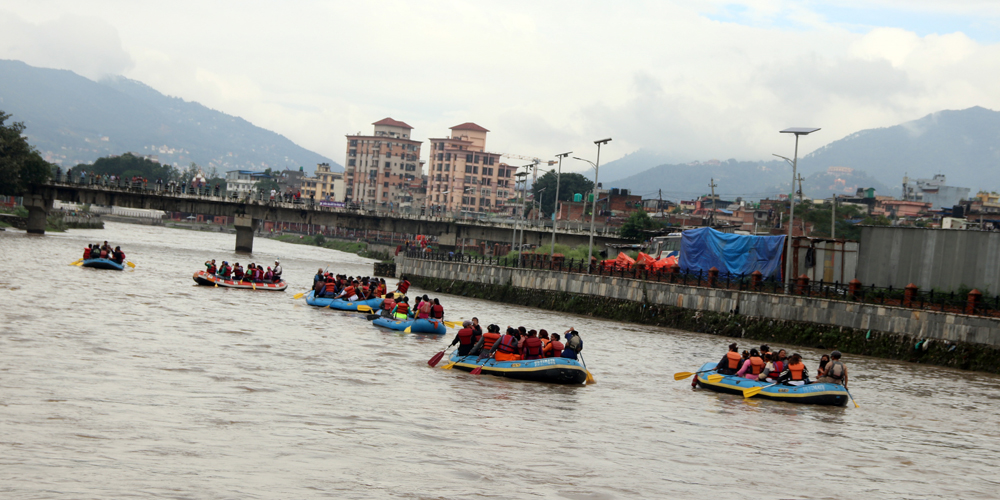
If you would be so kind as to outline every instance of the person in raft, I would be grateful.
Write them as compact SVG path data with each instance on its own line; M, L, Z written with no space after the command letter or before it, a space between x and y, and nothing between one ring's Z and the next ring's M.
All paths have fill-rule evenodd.
M397 300L395 306L391 312L391 316L398 320L406 320L410 308L407 297L402 297L401 299Z
M578 354L583 350L583 342L579 333L573 328L571 328L565 332L564 332L566 340L565 346L564 346L560 357L577 360L578 358Z
M512 327L508 327L506 333L502 336L494 344L486 357L491 357L499 361L516 361L521 359L518 348L518 341L515 331Z
M396 291L405 295L408 290L410 286L410 283L405 276L401 276L400 280L397 285Z
M751 349L749 352L749 358L743 364L741 368L737 371L736 375L742 377L754 380L758 380L766 365L765 360L760 355L757 349Z
M736 343L732 343L729 347L729 350L716 367L716 371L720 374L725 375L735 375L741 367L743 360Z
M787 366L778 378L778 382L788 385L799 386L811 383L808 378L808 371L802 361L801 355L795 353L789 357Z
M831 360L826 365L824 371L823 376L817 378L816 383L834 383L842 385L846 388L848 383L848 371L847 367L841 360L842 355L840 351L833 351L830 355Z
M464 356L469 355L475 345L474 338L475 331L472 327L471 321L467 320L463 322L463 328L458 331L453 341L449 346L450 347L459 344L458 351L458 356Z

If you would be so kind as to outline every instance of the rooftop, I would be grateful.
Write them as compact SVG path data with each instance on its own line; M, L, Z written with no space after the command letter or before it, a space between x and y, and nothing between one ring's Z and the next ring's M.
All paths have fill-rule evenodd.
M413 128L404 122L395 120L390 117L388 117L373 123L374 126L383 125L388 126L399 127L408 129L412 130Z
M483 127L471 122L467 122L450 128L452 130L468 130L480 132L490 132Z

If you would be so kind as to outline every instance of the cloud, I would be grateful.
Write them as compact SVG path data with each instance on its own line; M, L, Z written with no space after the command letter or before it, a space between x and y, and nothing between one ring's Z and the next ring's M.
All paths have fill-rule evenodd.
M79 15L65 15L53 20L37 23L30 23L9 12L0 11L0 58L20 60L31 65L45 67L70 70L94 80L110 75L118 75L130 69L133 64L131 57L124 49L117 30L106 21L99 18Z

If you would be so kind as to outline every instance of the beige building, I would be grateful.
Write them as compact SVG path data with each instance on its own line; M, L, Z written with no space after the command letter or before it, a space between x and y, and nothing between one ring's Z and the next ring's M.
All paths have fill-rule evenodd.
M325 163L319 163L314 176L302 179L302 185L301 192L303 198L312 198L318 201L345 201L345 193L344 174L331 171L329 164Z
M438 215L444 213L455 215L475 213L501 213L507 211L506 201L514 196L514 168L501 163L500 154L485 152L488 130L474 123L468 122L451 128L451 137L429 139L431 152L427 161L428 175L426 194L427 215Z
M372 135L348 135L346 162L344 177L345 191L343 199L364 205L370 208L381 208L398 207L405 202L412 202L412 185L415 180L419 182L422 175L422 165L420 161L420 152L421 142L413 140L411 136L412 127L405 123L391 118L386 118L374 123L374 131Z

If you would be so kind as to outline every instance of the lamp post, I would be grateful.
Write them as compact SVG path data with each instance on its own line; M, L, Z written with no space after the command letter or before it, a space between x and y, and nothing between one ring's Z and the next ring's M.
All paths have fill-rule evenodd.
M568 156L571 152L561 153L556 155L559 159L557 174L556 186L554 203L553 220L552 237L550 253L550 260L554 254L554 247L556 235L557 221L556 213L558 206L558 198L560 189L561 175L561 165L562 159Z
M789 133L795 135L795 142L794 155L792 160L779 155L775 155L791 163L793 169L792 176L792 192L789 199L790 203L790 212L788 228L788 235L786 243L786 253L785 285L786 293L788 292L791 281L792 257L791 253L794 222L794 197L795 183L797 179L797 153L799 140L799 136L803 135L807 135L820 130L820 128L802 127L797 127L781 130L780 133Z
M611 138L594 141L597 146L597 159L596 163L576 157L573 158L579 160L589 163L595 168L594 191L594 196L592 202L592 210L590 226L590 231L588 251L588 257L587 261L588 265L588 274L590 271L590 267L592 259L593 250L594 228L594 224L596 213L597 190L600 158L600 152L601 146L611 141Z
M517 238L518 222L519 220L516 213L516 207L512 207L512 216L514 219L514 228L512 238L511 250L513 251L517 244ZM519 178L522 180L515 179L515 187L514 191L516 194L518 190L517 185L518 182L523 182L526 184L527 169L533 165L529 164L520 167L516 167L515 170L522 168L525 168L525 172L516 173L514 174L515 178ZM521 200L522 216L524 216L524 199L522 194ZM520 248L518 247L518 266L520 263ZM523 228L522 230L522 239L523 237Z

